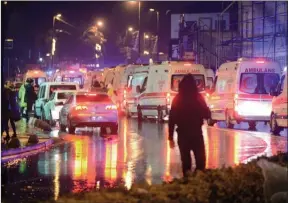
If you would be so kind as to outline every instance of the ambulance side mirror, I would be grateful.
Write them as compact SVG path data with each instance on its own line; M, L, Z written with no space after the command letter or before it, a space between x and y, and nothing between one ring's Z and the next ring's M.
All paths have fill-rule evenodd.
M141 89L140 85L137 85L136 87L136 91L137 93L141 93Z
M273 88L271 88L270 91L270 96L278 96L278 92Z

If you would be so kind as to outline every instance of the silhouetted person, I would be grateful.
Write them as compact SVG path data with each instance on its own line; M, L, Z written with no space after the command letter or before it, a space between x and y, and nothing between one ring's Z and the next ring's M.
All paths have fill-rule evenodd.
M190 153L191 149L195 155L196 165L196 170L204 170L206 162L205 149L204 141L201 128L203 124L203 119L207 119L211 117L211 112L207 106L205 101L199 93L194 79L192 75L188 73L182 80L179 84L179 93L175 97L172 103L169 119L169 136L170 146L172 149L175 145L173 140L173 136L175 125L177 125L178 140L178 144L180 152L182 164L182 167L184 178L187 174L187 172L191 171L191 167L192 163Z
M34 81L32 80L34 79L29 79L27 82L29 83L25 85L25 91L24 100L27 104L26 118L27 124L29 120L29 113L31 113L33 105L35 102L37 98L37 96L34 89L33 85L32 85Z

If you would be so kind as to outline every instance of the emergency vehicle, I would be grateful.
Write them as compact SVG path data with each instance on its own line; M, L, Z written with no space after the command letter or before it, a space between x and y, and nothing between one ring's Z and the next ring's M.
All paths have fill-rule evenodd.
M272 102L272 110L270 118L270 122L271 132L274 134L279 134L283 129L288 127L288 100L287 93L288 89L287 85L288 81L287 76L287 66L284 70L279 83L276 89L271 91L271 96L274 96Z
M28 70L24 75L23 80L24 84L28 78L30 78L34 80L34 85L42 85L40 84L47 81L47 75L44 71L36 69L34 70Z
M207 87L208 85L211 89L212 88L214 81L215 75L212 69L206 69L207 84Z
M34 83L33 81L34 89L36 93L37 94L39 90L39 86L44 82L47 82L48 81L48 77L46 73L46 72L43 71L39 69L36 69L32 70L28 70L24 75L23 80L23 84L25 84L26 80L29 78L33 79ZM24 86L22 87L21 85L20 89L23 88L24 88Z
M266 122L270 120L272 97L269 95L271 87L276 86L279 81L281 69L278 63L261 59L249 59L241 58L236 61L222 64L217 71L215 81L208 102L210 110L211 110L212 118L208 120L208 125L212 125L218 121L225 121L228 128L233 128L235 123L248 122L250 129L255 129L257 121L262 121Z
M85 87L84 86L84 84L86 77L86 71L81 69L68 68L70 69L62 70L56 70L55 75L54 73L53 81L56 82L74 82L78 83L81 88Z
M142 119L144 117L153 117L159 120L167 120L173 98L175 97L178 91L178 86L180 82L186 74L191 74L193 75L199 90L204 95L207 82L206 74L204 66L200 64L194 64L187 62L169 62L158 65L154 65L146 66L135 68L134 73L129 83L127 95L126 108L126 114L129 116L137 114L138 119Z

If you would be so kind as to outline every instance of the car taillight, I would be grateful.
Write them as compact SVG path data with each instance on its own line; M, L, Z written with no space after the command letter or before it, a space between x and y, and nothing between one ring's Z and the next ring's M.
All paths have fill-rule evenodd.
M239 109L238 104L238 94L235 94L234 97L234 109L237 113Z
M171 97L170 93L167 93L166 98L167 105L170 105L171 103Z
M115 105L108 105L104 108L107 110L117 110L117 106Z
M88 109L87 106L77 106L76 105L75 110L87 110Z

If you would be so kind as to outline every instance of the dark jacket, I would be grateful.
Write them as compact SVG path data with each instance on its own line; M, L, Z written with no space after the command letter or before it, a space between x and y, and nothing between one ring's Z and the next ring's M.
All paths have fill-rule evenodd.
M198 92L196 84L192 76L187 76L186 81L184 79L180 82L179 87L179 93L175 97L172 103L169 118L169 140L173 140L173 135L175 126L177 124L178 140L187 140L192 138L200 134L202 137L202 132L201 128L203 124L203 119L207 119L211 117L211 112L207 106L205 101L202 96ZM186 135L187 136L187 133L192 134L188 137L180 137ZM192 80L194 81L189 81Z
M35 92L34 87L30 84L26 84L25 87L25 97L24 101L28 104L26 105L30 104L30 105L34 103L36 100L37 96Z

